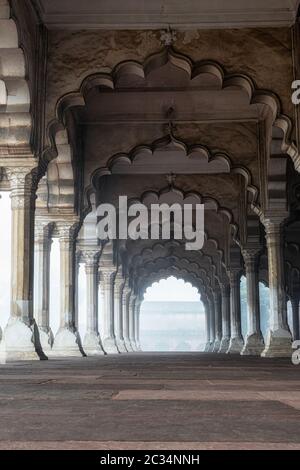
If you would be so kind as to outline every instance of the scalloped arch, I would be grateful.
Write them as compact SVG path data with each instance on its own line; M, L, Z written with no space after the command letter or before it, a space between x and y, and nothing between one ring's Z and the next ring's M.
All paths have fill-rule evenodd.
M116 65L111 71L104 70L86 77L77 90L64 95L58 100L56 108L56 118L48 125L48 131L50 143L54 141L50 138L58 122L65 125L65 113L70 107L77 106L85 106L87 93L94 87L107 88L113 90L117 88L118 81L122 75L127 74L135 75L140 78L145 78L151 72L159 68L168 63L172 64L186 73L191 80L204 74L209 74L215 78L221 89L232 88L238 88L245 92L249 100L249 105L254 104L262 104L268 107L271 114L273 127L278 128L282 131L283 136L282 141L282 151L286 152L293 160L297 171L300 171L300 154L295 144L291 139L292 124L289 118L282 114L279 98L273 93L269 91L257 88L253 79L245 74L227 74L225 70L219 63L212 61L204 61L194 62L186 55L169 47L151 55L145 59L143 63L132 60L123 61ZM51 150L51 148L46 150L46 153Z

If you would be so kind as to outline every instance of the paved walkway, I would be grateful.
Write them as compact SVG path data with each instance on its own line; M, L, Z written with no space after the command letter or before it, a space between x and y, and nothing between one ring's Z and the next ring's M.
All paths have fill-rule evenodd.
M138 354L104 357L17 364L0 366L0 449L196 449L300 449L300 366L294 366L289 359L276 360L195 353L177 354Z

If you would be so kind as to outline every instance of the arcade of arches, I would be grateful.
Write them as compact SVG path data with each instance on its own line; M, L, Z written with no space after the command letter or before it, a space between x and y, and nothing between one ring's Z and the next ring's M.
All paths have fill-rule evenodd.
M125 353L139 350L139 312L145 290L156 281L173 275L190 283L199 290L206 314L207 352L291 358L293 339L299 339L300 265L300 197L299 110L291 101L291 85L300 70L299 29L296 16L297 2L290 2L295 8L279 18L273 10L260 27L251 19L243 18L236 29L184 26L168 30L160 24L151 25L151 14L144 29L123 25L119 16L112 26L86 27L76 24L65 14L65 24L56 21L48 1L0 0L0 191L10 191L12 218L11 312L7 325L1 333L0 355L3 360L19 360ZM182 240L120 240L107 244L97 238L97 207L102 203L116 204L121 195L127 195L130 202L156 203L205 204L205 244L200 251L187 251ZM54 336L50 328L49 307L50 249L53 238L60 239L60 328ZM84 339L78 335L78 263L84 263L86 274L86 307L87 331ZM261 332L259 282L270 288L270 307L266 339ZM244 274L247 281L247 335L241 332L240 279ZM287 301L292 305L293 327L289 328L287 318ZM99 284L104 300L98 310ZM70 2L60 1L66 9Z

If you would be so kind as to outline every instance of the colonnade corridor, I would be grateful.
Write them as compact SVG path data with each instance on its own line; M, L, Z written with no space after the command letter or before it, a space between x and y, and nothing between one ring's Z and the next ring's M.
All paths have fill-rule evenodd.
M89 449L93 450L184 449L300 449L299 423L300 415L300 379L289 359L266 359L205 353L132 353L128 355L115 355L98 358L72 359L63 359L32 364L23 363L1 366L0 449L57 449L74 450Z
M296 448L300 446L300 0L0 0L0 448L164 448Z

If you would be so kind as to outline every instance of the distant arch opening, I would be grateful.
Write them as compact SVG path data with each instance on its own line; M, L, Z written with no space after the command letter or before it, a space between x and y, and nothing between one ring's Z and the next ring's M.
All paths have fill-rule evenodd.
M140 344L143 351L171 352L204 351L206 341L205 322L205 314L203 305L198 290L189 283L171 276L172 277L155 282L152 286L148 288L144 296L144 300L141 306L140 321Z

